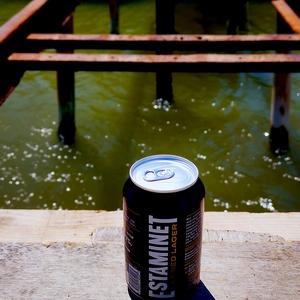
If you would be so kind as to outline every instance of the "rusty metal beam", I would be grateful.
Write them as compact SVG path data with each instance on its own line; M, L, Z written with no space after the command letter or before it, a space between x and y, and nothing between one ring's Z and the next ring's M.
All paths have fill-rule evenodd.
M25 70L17 69L13 72L4 68L1 60L6 59L7 56L15 50L18 43L14 43L14 36L19 36L15 38L22 37L21 32L30 19L37 14L48 1L49 0L42 0L38 1L32 1L27 5L20 11L4 24L0 28L0 61L1 65L0 76L0 106L17 85L22 77ZM23 39L27 36L23 34Z
M49 1L47 0L42 0L38 1L34 0L36 1L32 1L27 5L20 11L4 24L0 27L0 44L7 40L10 37L17 31L32 17Z
M77 5L80 4L80 0L60 1L62 0L32 0L19 12L4 24L0 28L0 99L0 105L1 105L21 79L25 70L21 68L11 69L6 68L5 61L10 54L17 51L25 51L23 46L27 36L33 32L56 32L62 25L66 19L74 10ZM42 48L38 45L30 48L30 52L39 52Z
M60 0L32 0L20 11L4 24L0 28L0 59L18 50L22 49L23 44L29 34L33 32L57 32L62 25L78 4L80 4L80 0L71 0L62 3Z
M273 0L272 3L275 8L285 21L291 28L295 33L300 33L300 19L297 15L287 3L283 0Z
M62 47L70 49L126 49L135 50L156 51L160 49L170 49L174 51L196 51L200 52L211 51L219 52L249 50L249 51L268 50L300 50L300 36L293 34L271 34L249 35L158 35L95 35L87 34L83 35L75 34L30 34L27 39L27 46L37 46L50 49L54 49Z
M14 68L21 67L27 70L54 70L67 69L75 71L117 71L140 72L154 72L161 70L175 72L212 72L223 73L256 72L300 72L300 55L292 54L198 54L176 55L168 55L122 54L73 54L15 53L8 58L8 68Z

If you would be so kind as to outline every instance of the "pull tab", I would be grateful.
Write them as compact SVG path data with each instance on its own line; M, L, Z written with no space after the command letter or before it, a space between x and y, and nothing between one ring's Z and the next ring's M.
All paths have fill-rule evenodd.
M176 173L172 170L168 168L161 168L159 169L150 169L144 172L143 174L143 178L144 180L149 182L153 181L157 181L164 180L172 178L175 174Z

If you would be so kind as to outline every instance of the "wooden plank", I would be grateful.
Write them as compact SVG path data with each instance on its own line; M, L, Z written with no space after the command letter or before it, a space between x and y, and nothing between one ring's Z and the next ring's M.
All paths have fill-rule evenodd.
M0 293L4 299L41 299L45 298L54 299L129 299L125 282L123 233L122 229L123 211L108 212L100 211L2 210L0 212L0 272L1 276ZM202 246L201 267L201 278L207 288L216 299L246 299L250 300L265 299L299 299L300 291L297 284L300 274L299 266L300 252L300 217L300 213L256 213L204 212L204 228L211 230L234 230L256 232L267 232L282 235L287 241L272 242L268 240L228 241L205 241ZM91 242L96 229L103 229L111 234L101 234L98 240Z
M300 33L300 19L297 15L292 9L285 1L281 0L273 0L272 3L275 8L277 11L283 18L286 22L291 28L295 33Z
M205 212L204 219L204 228L211 230L222 230L237 231L261 233L268 233L272 235L277 235L283 237L287 241L300 241L300 213L295 212L285 213L259 213L237 212Z
M140 72L154 72L161 69L174 72L219 72L224 73L247 72L300 72L300 54L290 54L201 54L179 55L146 55L142 54L138 55L130 54L75 54L15 53L8 58L8 66L11 68L23 68L27 70L56 70L66 68L76 71L117 71Z
M250 50L254 51L261 50L300 50L300 36L293 34L271 34L249 35L234 35L230 36L226 35L119 35L65 34L30 34L27 39L27 45L38 46L44 48L51 48L55 49L60 47L64 47L74 49L119 49L142 50L155 51L167 47L172 50L189 51L231 51Z
M62 211L38 210L16 210L2 209L0 212L0 243L8 243L12 242L27 243L46 243L59 242L90 243L99 240L99 232L103 233L108 232L112 238L117 236L123 226L123 211L114 211L110 212L102 211L86 211L82 210L74 211L60 210ZM278 236L287 241L300 241L300 213L265 213L229 212L225 213L221 212L205 212L204 219L204 228L209 231L216 231L247 232L259 234L268 234L272 236Z
M82 243L75 244L63 243L55 243L46 245L38 244L20 244L16 243L6 244L0 244L0 272L1 276L0 293L2 299L74 299L129 300L125 278L124 261L124 244L114 241L89 245ZM299 265L299 251L300 243L274 242L217 242L212 243L204 243L202 248L200 277L207 289L216 299L268 300L291 299L295 300L300 298L299 281L300 274ZM207 300L212 298L202 297L196 297L192 300L200 299Z

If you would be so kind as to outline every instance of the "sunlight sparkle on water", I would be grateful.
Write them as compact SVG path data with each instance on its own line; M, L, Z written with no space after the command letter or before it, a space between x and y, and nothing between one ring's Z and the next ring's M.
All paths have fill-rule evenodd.
M53 72L28 72L24 74L20 83L0 111L0 129L2 133L0 145L0 208L79 209L87 208L113 210L122 205L121 189L132 163L142 156L171 151L195 162L207 190L207 210L264 212L269 211L300 211L300 151L297 117L300 111L300 74L296 73L292 85L291 99L293 106L290 122L291 151L283 156L272 155L269 146L269 104L264 100L270 98L273 81L272 74L258 73L232 73L228 74L202 73L173 73L174 105L162 99L155 100L156 81L154 73L116 72L76 72L77 92L76 99L77 111L75 145L65 147L58 141L57 128L56 78ZM142 13L140 19L136 19L138 11L148 11L149 1L127 1L122 8L127 33L154 32L152 17ZM252 1L251 6L251 31L257 33L274 31L274 13L265 8L270 7L268 1ZM97 31L107 30L106 14L92 9L96 6L88 1L76 13L75 28L80 33L96 30L89 20L94 16L99 22ZM203 21L188 15L189 22L177 20L181 31L199 32L199 24ZM0 15L8 15L7 7L14 7L24 1L3 1L6 7L0 11ZM221 24L211 27L213 35L221 29Z
M260 198L259 201L260 206L261 206L266 209L270 211L275 211L275 208L273 206L272 200L268 198Z
M231 206L228 202L224 202L219 199L215 198L213 201L214 205L214 207L220 207L225 208L224 212L228 210Z
M268 211L276 211L273 205L272 200L272 199L260 197L258 200L259 201L251 200L243 200L242 203L247 205L248 206L260 206Z
M154 109L162 109L166 111L169 111L171 107L171 105L169 101L168 100L164 100L161 98L157 99L155 99L152 103Z
M289 174L286 173L284 174L283 175L284 178L292 179L296 181L300 182L300 177L296 176L293 176Z

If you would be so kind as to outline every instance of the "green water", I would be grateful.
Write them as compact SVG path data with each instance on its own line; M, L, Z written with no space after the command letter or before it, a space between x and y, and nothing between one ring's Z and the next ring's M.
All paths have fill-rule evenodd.
M26 72L18 87L0 108L0 208L55 209L97 209L114 210L122 207L122 187L132 163L145 156L161 153L168 153L184 156L196 164L206 188L206 211L300 211L300 78L298 74L293 75L289 132L291 152L277 158L270 152L268 139L271 90L274 75L261 73L219 74L173 74L173 83L175 104L165 109L156 107L153 103L155 96L155 75L151 73L133 73L111 72L102 73L82 72L76 73L76 143L71 147L62 145L57 139L58 115L55 72ZM206 32L221 34L226 33L226 22L220 10L213 14L209 7L204 17L199 3L178 1L175 14L176 30L181 33L198 34ZM155 34L155 1L151 0L123 2L120 9L120 32L126 34ZM107 3L83 3L75 12L75 33L109 33L109 15ZM275 12L270 3L251 1L249 5L249 34L275 33ZM29 1L10 1L0 0L0 24L4 23Z

